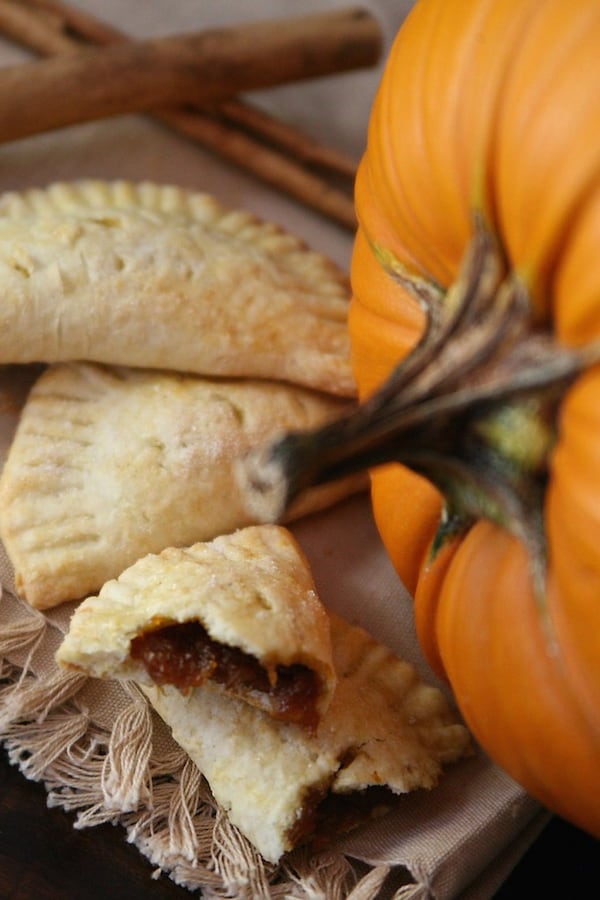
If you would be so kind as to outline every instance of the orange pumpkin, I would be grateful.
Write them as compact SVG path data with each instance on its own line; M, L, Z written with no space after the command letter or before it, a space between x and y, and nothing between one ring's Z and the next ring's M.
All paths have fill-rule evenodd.
M369 397L416 344L427 320L410 283L437 286L442 307L473 233L474 214L481 216L498 240L508 273L516 273L529 299L529 330L540 330L560 347L583 347L600 338L600 3L578 0L418 0L393 45L371 114L367 147L356 182L356 204L359 226L352 262L353 297L350 324L356 374L362 398ZM546 453L547 474L541 501L546 552L543 597L532 578L531 556L519 536L491 517L478 519L431 552L444 506L441 493L421 474L393 461L372 470L372 498L377 525L395 567L414 596L419 637L433 666L448 678L467 723L488 753L543 804L600 837L600 367L592 365L563 387L556 423L556 442Z

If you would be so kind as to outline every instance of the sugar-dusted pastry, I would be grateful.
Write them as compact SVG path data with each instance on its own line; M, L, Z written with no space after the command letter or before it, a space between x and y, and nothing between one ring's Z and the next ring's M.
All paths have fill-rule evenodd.
M287 384L253 380L219 380L145 370L72 363L51 365L39 378L28 397L0 479L0 536L15 570L17 592L35 607L43 608L93 593L145 554L159 552L167 546L186 546L252 523L237 488L233 469L240 454L285 430L311 427L338 414L347 401ZM317 489L292 512L298 514L322 507L364 484L361 479Z
M171 729L174 737L206 777L217 801L227 812L232 823L240 829L266 859L275 862L295 846L310 839L315 832L331 836L338 829L347 829L390 807L396 794L436 786L444 766L469 752L469 736L439 690L420 681L414 669L371 638L366 632L332 615L331 620L337 686L329 706L314 734L278 720L217 688L198 687L186 696L173 687L142 686L154 707Z
M213 197L174 187L118 182L81 181L0 196L0 281L2 293L0 320L0 363L83 360L224 376L278 378L345 396L354 395L346 323L349 293L347 278L328 260L272 224L261 222L249 213L224 209Z
M94 676L136 680L146 684L172 684L184 693L206 682L221 684L226 692L268 712L272 717L313 729L328 705L335 686L329 619L319 600L310 569L300 547L286 528L274 525L248 527L187 548L172 548L142 558L115 580L108 581L97 595L81 602L71 619L69 630L57 653L58 663Z

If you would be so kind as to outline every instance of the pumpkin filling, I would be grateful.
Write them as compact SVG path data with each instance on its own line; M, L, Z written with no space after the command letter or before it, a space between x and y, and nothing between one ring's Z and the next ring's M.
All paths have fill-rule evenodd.
M132 658L142 663L154 683L158 685L172 685L184 692L200 686L210 679L222 685L229 693L264 710L275 719L296 724L308 729L314 729L318 723L317 701L320 694L320 682L316 673L303 664L280 665L268 670L254 657L238 648L219 643L212 639L200 622L191 621L167 625L142 632L131 641L130 652Z

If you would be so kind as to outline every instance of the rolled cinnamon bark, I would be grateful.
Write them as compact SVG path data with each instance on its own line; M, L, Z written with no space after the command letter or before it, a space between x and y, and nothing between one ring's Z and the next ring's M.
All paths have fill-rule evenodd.
M365 10L355 8L336 12L241 25L234 27L140 42L127 42L55 57L38 62L5 68L0 73L0 143L56 128L115 115L154 109L176 103L204 103L230 97L243 92L368 66L377 60L380 50L380 30L374 18Z

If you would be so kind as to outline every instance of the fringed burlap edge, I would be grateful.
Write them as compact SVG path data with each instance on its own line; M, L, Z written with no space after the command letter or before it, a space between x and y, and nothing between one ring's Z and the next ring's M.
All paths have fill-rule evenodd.
M19 604L19 615L4 620L0 635L0 741L12 762L26 778L45 784L48 806L59 807L74 815L74 828L85 828L108 822L123 826L127 837L154 866L153 878L166 873L175 883L208 898L238 898L244 900L367 900L378 896L390 870L386 865L359 872L352 862L333 850L316 854L301 849L289 855L278 867L266 863L217 806L203 776L169 735L135 684L99 683L77 673L62 672L49 658L48 648L56 642L56 633L51 641L49 632L58 631L43 614L20 603L4 588L3 599ZM104 692L117 693L116 712L109 727L94 718L94 698ZM410 897L415 886L407 885L394 893L394 898ZM43 657L45 672L40 674L39 657Z

